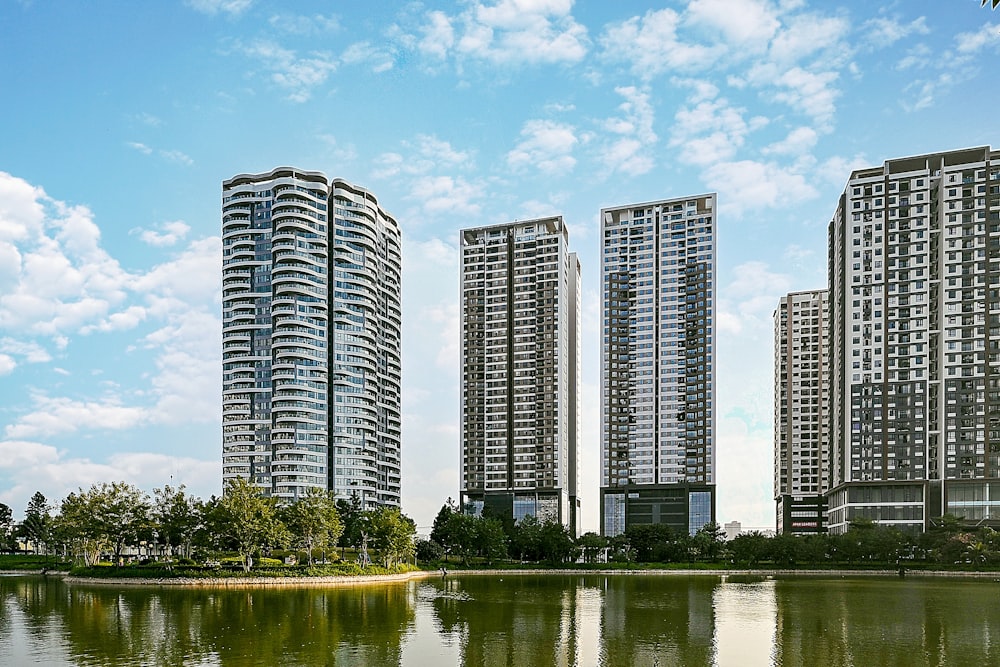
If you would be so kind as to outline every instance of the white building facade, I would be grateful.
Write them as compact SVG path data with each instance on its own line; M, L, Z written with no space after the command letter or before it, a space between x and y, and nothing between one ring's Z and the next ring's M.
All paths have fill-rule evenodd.
M715 411L716 197L715 193L602 209L602 383L601 522L603 535L615 536L634 524L664 523L688 534L715 520Z
M830 531L843 533L856 517L907 530L921 531L945 513L973 523L1000 520L1000 169L1000 154L986 146L889 160L881 166L852 172L829 228L831 324L832 438L831 490L828 495Z
M462 230L461 235L462 371L461 493L463 506L473 511L512 516L517 521L530 514L541 520L557 520L578 533L579 513L577 461L580 345L579 336L580 265L576 254L569 251L567 227L559 216Z
M291 501L312 488L334 491L339 497L357 496L365 507L400 505L401 239L399 226L370 192L339 179L329 180L321 173L280 166L268 173L239 175L223 183L223 480L245 476L267 494Z
M828 289L794 292L781 298L774 315L774 495L776 506L776 526L778 532L800 534L824 532L826 511L824 495L829 488L829 407L828 312L829 308Z

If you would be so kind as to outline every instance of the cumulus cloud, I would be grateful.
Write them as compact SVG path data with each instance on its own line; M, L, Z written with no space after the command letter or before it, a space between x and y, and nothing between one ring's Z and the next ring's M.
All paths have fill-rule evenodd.
M287 90L289 100L300 103L309 100L314 89L324 84L337 67L337 63L334 57L328 53L317 51L312 52L305 56L300 56L294 51L280 46L273 41L259 40L248 45L238 44L237 50L248 56L258 60L262 67L270 71L272 83Z
M501 64L576 63L583 59L587 51L589 41L586 28L575 20L571 14L572 0L500 0L492 4L473 2L461 13L451 16L441 11L430 11L425 16L425 20L418 30L420 37L416 41L417 48L424 54L439 60L449 55Z
M153 246L171 246L184 239L190 230L190 226L182 221L179 220L175 221L170 221L157 225L157 229L144 229L139 227L131 229L129 234L137 234L143 242Z
M426 174L438 168L455 169L464 169L472 166L472 154L455 148L448 142L431 135L418 134L414 139L402 142L403 152L386 152L376 158L373 177L382 179L396 176L400 174L413 175Z
M761 151L766 155L788 155L795 156L804 154L811 150L817 142L818 138L818 133L812 127L799 127L792 129L784 139L764 147Z
M75 400L63 397L51 397L39 394L33 397L34 410L19 417L16 421L5 428L5 437L9 439L19 439L47 437L84 430L121 430L135 427L145 422L148 418L146 411L139 407L123 405L118 397L110 397L94 400Z
M929 34L930 30L926 23L926 17L921 16L908 23L904 23L895 18L881 16L872 18L864 23L860 28L866 33L866 39L874 48L882 48L890 46L900 40L915 34L924 35Z
M632 86L616 87L615 92L626 100L617 107L621 113L604 121L604 130L610 135L600 149L600 159L609 170L635 175L647 173L655 166L651 151L658 139L653 129L654 113L648 90L642 89Z
M521 129L521 140L516 147L507 154L507 162L514 169L532 167L549 174L565 174L572 170L576 162L572 152L578 141L575 135L575 128L571 125L554 121L537 119L527 121Z
M728 43L736 46L741 49L763 50L778 30L781 24L772 5L764 0L747 0L736 3L726 0L692 0L687 9L687 20L693 24L719 31Z
M210 15L215 15L221 13L237 16L245 11L253 4L253 0L186 0L186 4L197 11Z
M677 34L682 19L676 11L668 8L660 10L651 10L641 17L632 17L622 22L609 25L600 39L603 49L603 57L612 62L624 61L635 75L647 80L662 73L672 71L695 71L710 68L727 50L722 44L699 44L692 41L682 41Z
M383 48L377 47L366 41L352 44L341 54L340 61L347 65L368 63L372 72L379 73L387 71L394 67L394 58L391 52Z
M691 106L682 106L675 115L670 145L680 149L679 159L683 162L700 165L707 165L732 158L743 145L748 133L766 124L768 120L758 117L751 119L749 123L744 119L745 109L733 106L724 98L713 99L717 89L696 84Z
M705 170L703 177L711 188L719 192L720 208L740 218L744 211L790 205L814 198L819 194L805 176L793 166L783 166L776 163L743 160L713 164Z

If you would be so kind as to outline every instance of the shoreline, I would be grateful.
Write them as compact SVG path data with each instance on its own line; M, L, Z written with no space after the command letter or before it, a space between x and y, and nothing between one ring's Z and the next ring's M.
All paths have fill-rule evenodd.
M905 577L900 577L897 570L760 569L734 570L677 569L673 570L623 570L615 569L585 570L584 569L531 569L517 570L499 569L451 570L446 576L492 576L496 577L552 575L571 576L674 576L697 577L711 576L720 578L739 577L782 578L900 578L991 579L1000 582L1000 572L977 572L934 570L905 570ZM379 584L394 584L443 576L438 570L414 571L401 574L311 577L283 577L167 578L77 577L63 571L19 570L0 570L0 576L22 575L27 576L56 576L68 584L91 585L196 588L252 588L339 587Z

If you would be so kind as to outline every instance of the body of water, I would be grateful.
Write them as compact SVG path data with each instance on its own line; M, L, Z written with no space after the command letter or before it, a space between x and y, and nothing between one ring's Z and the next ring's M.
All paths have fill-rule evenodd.
M334 588L317 587L232 589L100 586L65 583L58 578L0 576L0 665L214 665L505 666L734 666L1000 665L1000 583L990 579L811 578L764 579L735 576L589 575L452 575L403 583Z

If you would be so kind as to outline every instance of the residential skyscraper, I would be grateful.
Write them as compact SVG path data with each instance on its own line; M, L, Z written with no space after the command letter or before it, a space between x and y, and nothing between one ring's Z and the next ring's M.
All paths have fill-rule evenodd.
M520 519L526 516L556 520L578 532L577 461L580 345L579 338L580 265L576 254L569 251L567 227L560 216L466 229L461 232L462 368L461 494L463 506Z
M829 227L829 277L831 312L831 403L832 489L828 495L830 531L843 533L858 516L907 530L920 531L945 513L973 522L1000 521L1000 153L987 146L887 160L880 166L852 171Z
M774 314L774 491L777 532L799 534L825 532L826 503L824 495L829 488L829 400L828 289L794 292L782 297Z
M681 532L693 533L715 519L715 387L716 195L712 193L602 209L601 213L603 245L602 404L601 512L603 535L615 536L634 524L666 523Z
M249 478L267 494L285 499L299 498L309 488L334 491L339 497L357 496L366 508L400 503L400 299L401 239L399 226L370 192L339 179L329 181L323 173L282 166L267 173L239 175L223 182L222 227L223 249L223 479Z

